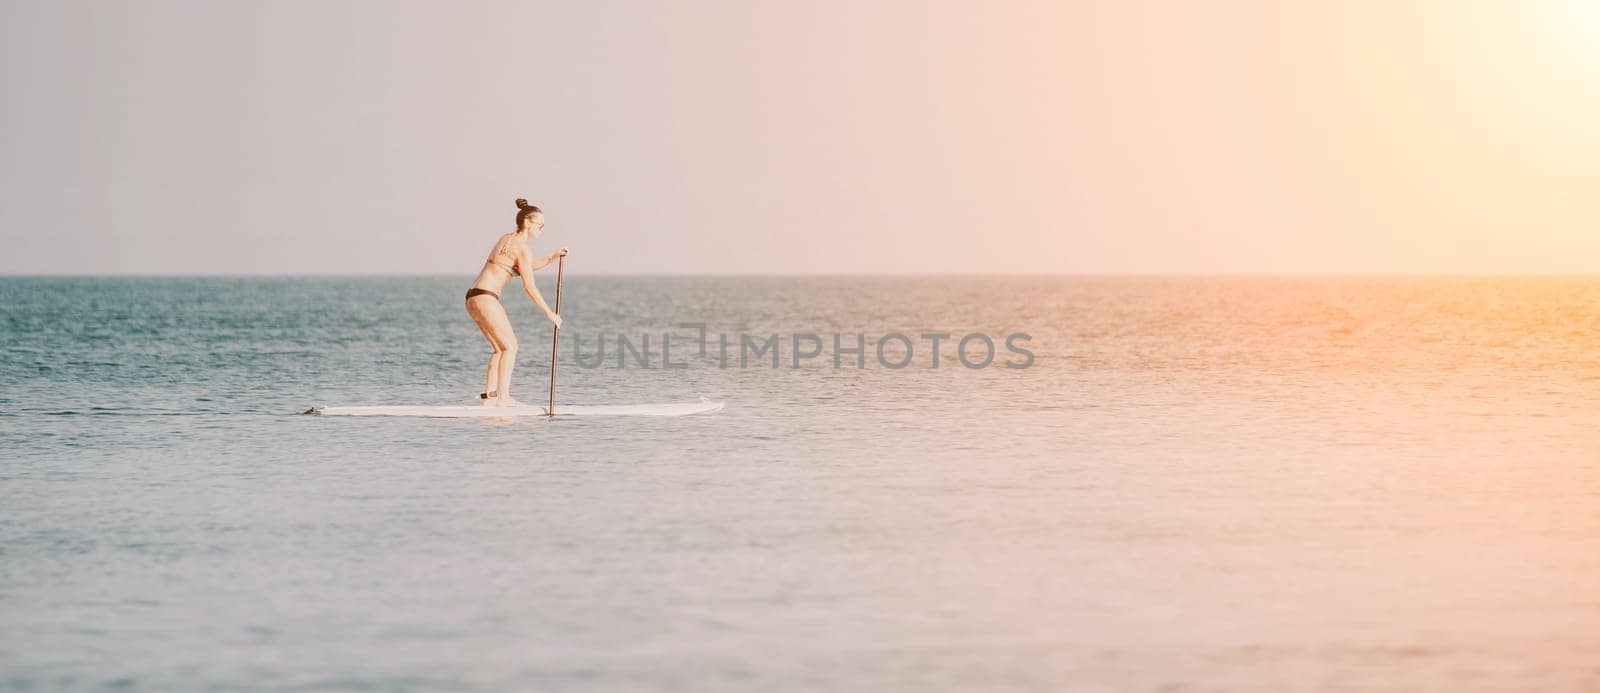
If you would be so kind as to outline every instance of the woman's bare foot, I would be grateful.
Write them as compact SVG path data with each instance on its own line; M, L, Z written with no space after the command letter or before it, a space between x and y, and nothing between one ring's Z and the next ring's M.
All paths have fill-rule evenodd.
M498 403L494 406L509 407L525 406L523 403L509 396L500 397L495 400Z

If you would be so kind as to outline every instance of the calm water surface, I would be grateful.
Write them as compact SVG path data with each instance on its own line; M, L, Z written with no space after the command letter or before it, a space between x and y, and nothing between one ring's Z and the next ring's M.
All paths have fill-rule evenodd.
M558 401L585 404L726 400L723 413L679 419L458 420L346 419L300 415L313 404L468 404L481 388L486 345L461 308L466 279L0 279L0 687L655 690L1497 690L1596 691L1600 676L1600 279L1350 278L1279 279L905 278L573 278L567 278L563 311L589 357L600 333L674 336L674 369L582 368L563 339ZM1033 367L962 369L947 350L935 370L920 332L1032 334ZM507 300L523 341L517 395L537 402L548 383L549 330L513 288ZM784 367L718 368L716 334L782 335ZM916 339L910 368L878 366L871 340L896 330ZM831 334L868 335L867 368L833 368ZM824 355L789 369L789 335L819 333ZM714 352L701 359L683 322L706 322Z

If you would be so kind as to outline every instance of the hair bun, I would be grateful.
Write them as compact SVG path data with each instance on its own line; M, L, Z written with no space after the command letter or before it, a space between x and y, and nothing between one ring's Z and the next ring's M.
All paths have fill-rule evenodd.
M527 200L519 197L516 201L516 205L518 209L523 209L528 208L529 204Z

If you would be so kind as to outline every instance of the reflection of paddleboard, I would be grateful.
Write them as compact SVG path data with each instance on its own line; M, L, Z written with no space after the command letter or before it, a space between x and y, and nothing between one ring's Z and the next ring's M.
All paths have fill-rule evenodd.
M328 416L370 416L456 418L490 418L546 416L546 408L538 406L523 406L501 407L475 405L464 406L383 405L385 406L370 406L314 407L304 413ZM699 402L625 405L557 405L556 417L581 416L651 416L674 417L716 412L722 409L725 404L702 398Z

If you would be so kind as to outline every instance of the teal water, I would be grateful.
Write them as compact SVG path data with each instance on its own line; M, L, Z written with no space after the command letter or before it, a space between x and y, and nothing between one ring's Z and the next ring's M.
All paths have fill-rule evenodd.
M487 347L461 308L465 278L0 278L0 687L555 690L1595 690L1600 682L1600 300L1600 278L594 278L565 280L566 331L588 340L651 334L658 368L584 368L563 339L557 402L593 404L726 400L723 413L679 419L462 420L344 419L301 415L314 404L469 404L480 389ZM921 332L1031 334L1032 367L965 369L948 352L935 370ZM516 395L537 403L548 385L549 329L513 287L506 298L522 341ZM781 335L783 366L720 367L714 353L700 358L689 322L705 322L711 335ZM882 368L832 367L832 334L912 337L911 366ZM790 369L790 335L823 336L823 355ZM673 370L658 367L661 333L673 332Z

